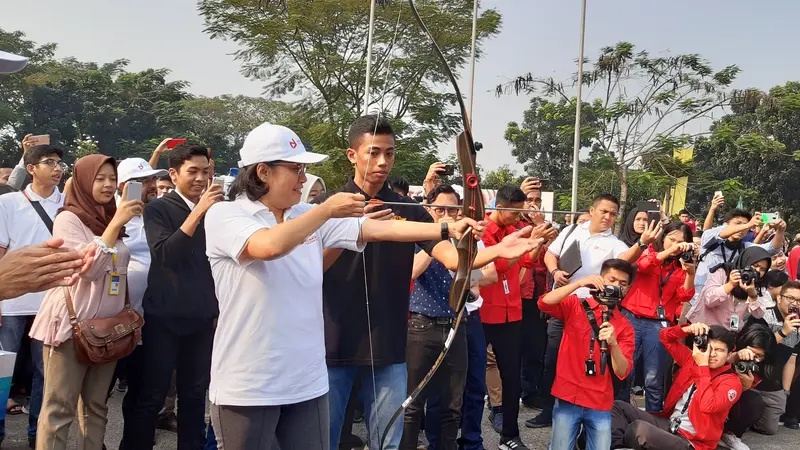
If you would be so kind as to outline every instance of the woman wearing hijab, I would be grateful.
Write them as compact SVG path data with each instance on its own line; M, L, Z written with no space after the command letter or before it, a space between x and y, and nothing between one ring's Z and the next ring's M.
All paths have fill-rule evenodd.
M306 174L307 181L303 185L302 189L301 202L310 203L319 196L327 192L325 183L322 178L316 176L311 174Z
M80 417L78 431L78 448L89 450L102 450L107 418L106 395L116 362L86 366L77 359L66 303L66 293L70 295L78 321L89 319L114 317L124 309L127 285L126 275L130 254L122 240L125 225L135 215L142 215L143 204L140 200L124 201L117 207L114 197L117 181L116 163L113 158L102 155L89 155L78 160L74 167L72 181L64 206L54 220L53 237L64 239L64 247L81 249L90 245L96 246L94 263L91 269L83 273L76 284L67 288L55 288L48 291L32 326L30 337L44 342L45 385L36 446L39 450L66 449L69 428L76 415L76 407L80 398ZM127 185L121 197L126 199Z
M771 304L770 296L765 286L765 276L771 265L771 256L769 252L761 247L753 246L744 250L736 259L733 264L733 269L729 273L722 268L710 274L696 302L692 307L687 315L687 319L692 323L704 323L708 325L721 325L732 331L739 331L750 316L757 318L763 317L767 305ZM753 278L748 284L743 281L743 272L749 278Z
M645 230L647 226L647 221L648 217L647 212L634 208L629 213L626 217L625 223L618 236L618 238L630 247L637 243L642 234Z

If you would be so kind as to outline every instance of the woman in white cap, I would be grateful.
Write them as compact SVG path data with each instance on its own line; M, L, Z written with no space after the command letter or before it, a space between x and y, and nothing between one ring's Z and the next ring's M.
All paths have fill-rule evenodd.
M220 447L229 450L269 450L275 440L282 450L329 450L328 374L326 369L322 302L323 248L339 248L362 251L368 241L385 240L414 242L459 237L471 228L475 234L482 234L483 226L468 218L448 225L394 220L379 221L364 218L365 200L361 194L338 193L317 206L301 203L306 165L326 160L326 155L307 152L295 133L282 126L263 124L249 134L240 152L240 172L233 184L230 197L235 200L214 205L206 216L207 253L214 277L220 312L214 341L209 396L212 403L212 421ZM516 258L533 247L528 238L521 234L491 251L499 257Z

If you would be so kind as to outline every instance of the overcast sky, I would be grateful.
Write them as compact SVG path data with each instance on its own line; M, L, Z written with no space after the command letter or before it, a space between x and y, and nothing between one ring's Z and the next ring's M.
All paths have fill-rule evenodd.
M189 80L191 93L209 96L228 94L261 95L261 85L242 76L231 54L237 47L232 43L209 39L203 32L203 20L197 13L195 0L0 0L0 27L6 30L23 30L34 42L58 42L58 57L73 56L81 60L103 63L119 58L131 60L130 71L163 66L172 70L172 79ZM710 60L715 69L737 63L743 70L735 86L765 88L800 78L800 62L796 48L800 35L796 25L800 12L800 2L792 0L771 0L760 2L749 0L589 0L586 37L586 55L594 56L599 48L625 40L652 53L698 53ZM565 79L576 71L581 0L483 0L482 8L495 7L502 13L503 25L500 34L484 46L485 56L477 65L473 124L475 138L485 144L478 161L488 169L507 163L521 170L502 136L508 122L521 119L528 101L525 97L495 97L493 87L522 73ZM467 93L467 77L465 71L459 86ZM449 154L454 147L452 142L439 150Z

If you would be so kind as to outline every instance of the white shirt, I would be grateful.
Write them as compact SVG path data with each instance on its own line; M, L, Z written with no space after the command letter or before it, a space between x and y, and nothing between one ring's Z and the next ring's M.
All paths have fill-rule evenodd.
M196 205L196 204L191 201L181 193L178 189L174 189L174 190L185 202L190 210L191 211L193 211Z
M696 435L696 430L689 417L688 408L683 412L686 402L690 400L689 396L694 387L693 383L685 392L676 404L673 413L670 418L671 419L681 418L679 428L686 431L691 435Z
M49 217L54 220L56 213L63 205L64 197L56 187L51 195L47 198L42 198L28 185L23 192L13 192L0 196L0 247L6 248L8 252L27 245L38 244L53 237L50 232L28 199L39 202ZM39 292L26 294L22 296L0 302L0 312L7 316L19 316L36 315L46 292Z
M147 287L147 278L151 261L151 256L149 246L147 242L142 216L133 216L129 222L125 225L125 233L128 235L122 239L130 251L130 261L128 267L127 277L129 294L132 307L140 314L144 315L143 308L143 296ZM121 196L115 195L117 206L121 201Z
M581 257L582 267L572 276L571 281L579 280L590 275L599 275L604 261L616 258L630 249L612 233L611 229L592 235L589 230L591 221L579 225L567 238L567 233L571 230L571 226L565 228L548 248L549 252L559 258L577 239ZM575 293L582 299L590 296L590 288L579 288Z
M342 248L361 252L366 245L358 243L361 219L330 219L288 254L270 261L239 261L240 256L249 238L259 230L278 225L274 216L261 202L254 202L243 196L232 202L222 202L213 206L205 216L207 254L211 265L220 311L213 347L209 399L216 405L241 406L270 406L294 404L320 397L329 391L326 357L322 300L323 266L322 252L326 248ZM285 212L285 220L290 220L312 209L312 205L300 203Z
M471 274L472 291L478 298L473 302L465 304L467 314L471 313L479 309L482 305L483 299L477 286L477 283L483 275L482 269L474 269ZM479 239L476 244L478 250L485 249L485 244ZM493 266L493 262L484 266L487 268ZM451 271L451 275L455 277L455 272Z

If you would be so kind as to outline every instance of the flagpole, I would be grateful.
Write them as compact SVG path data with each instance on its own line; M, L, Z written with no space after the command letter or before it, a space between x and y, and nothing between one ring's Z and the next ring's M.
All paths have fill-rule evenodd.
M375 20L376 0L371 0L370 13L366 61L366 69L364 101L363 115L367 115L369 112L370 98L370 88L372 53L372 48L374 25Z
M581 146L580 142L581 134L580 130L581 120L582 94L583 71L584 53L584 44L586 16L587 0L582 0L581 24L578 63L577 88L577 95L575 125L574 136L573 161L572 188L571 195L572 199L571 208L573 211L577 210L578 198L579 155Z

